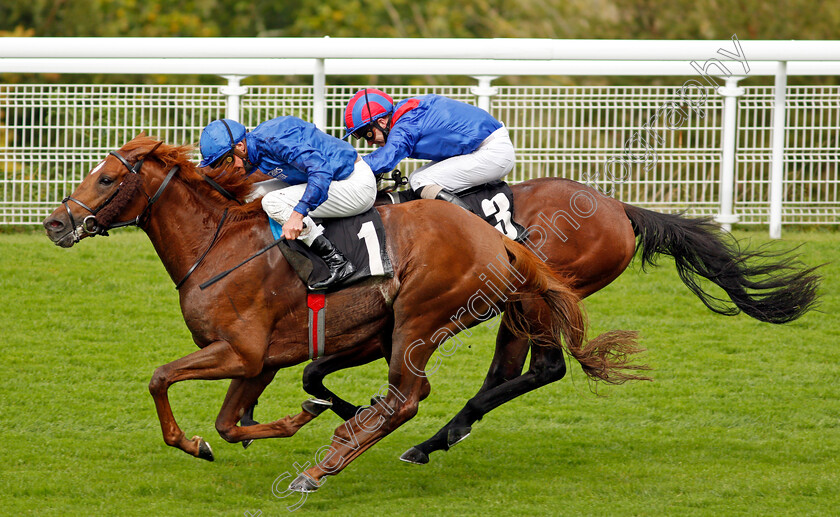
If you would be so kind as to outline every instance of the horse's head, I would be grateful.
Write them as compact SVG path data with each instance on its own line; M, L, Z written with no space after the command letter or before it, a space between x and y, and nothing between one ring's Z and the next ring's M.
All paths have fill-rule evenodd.
M62 204L43 223L49 237L57 246L70 247L85 237L97 235L106 235L109 228L141 224L144 217L165 186L162 182L158 192L150 197L146 189L151 169L160 170L165 164L145 162L163 144L141 133L118 151L113 151L93 169L72 194L63 200Z

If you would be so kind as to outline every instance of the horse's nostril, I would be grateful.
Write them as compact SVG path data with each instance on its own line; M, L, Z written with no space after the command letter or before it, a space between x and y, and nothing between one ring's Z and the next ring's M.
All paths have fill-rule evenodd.
M54 230L62 228L64 225L62 222L56 219L50 219L45 222L45 226L49 229L53 229Z

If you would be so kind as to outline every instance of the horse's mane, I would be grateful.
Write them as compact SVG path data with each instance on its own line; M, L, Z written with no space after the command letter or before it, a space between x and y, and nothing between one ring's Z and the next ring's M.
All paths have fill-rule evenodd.
M212 199L216 203L229 208L229 217L231 221L249 218L263 213L259 202L252 202L241 205L234 201L230 201L208 184L204 179L204 170L200 169L191 158L196 147L187 144L178 146L167 144L141 133L121 148L128 153L137 150L150 150L157 146L152 155L164 164L165 168L169 169L177 165L181 167L176 176L184 182L194 191ZM215 177L210 177L237 199L241 200L251 193L254 183L251 178L243 175L230 173Z

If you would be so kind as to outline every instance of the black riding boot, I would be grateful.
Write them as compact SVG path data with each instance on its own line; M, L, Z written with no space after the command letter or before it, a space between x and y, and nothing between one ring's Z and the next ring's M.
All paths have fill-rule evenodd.
M444 189L442 189L434 198L446 201L462 208L472 213L473 211L454 194Z
M327 288L348 278L356 271L354 266L348 260L325 236L322 235L317 237L309 247L314 252L325 261L329 269L330 276L325 280L308 287L313 290Z

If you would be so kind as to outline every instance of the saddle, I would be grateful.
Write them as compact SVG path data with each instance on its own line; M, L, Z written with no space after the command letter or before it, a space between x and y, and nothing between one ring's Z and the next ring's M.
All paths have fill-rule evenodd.
M464 203L477 215L482 218L501 233L520 243L527 238L527 233L525 228L514 220L514 208L512 191L506 182L498 180L461 191L455 194ZM377 199L377 204L395 204L420 199L412 190L380 193Z
M329 289L333 292L372 276L393 277L393 267L386 251L386 235L379 213L374 207L366 212L355 216L333 219L313 219L324 227L324 234L345 256L356 267L356 273L343 282ZM514 219L513 193L506 182L499 180L467 189L456 194L471 210L504 235L518 242L527 240L527 230ZM278 247L305 285L311 285L329 277L329 271L324 261L304 244L296 240L282 242ZM379 193L376 205L401 203L420 199L411 189L404 191ZM286 185L275 180L258 184L254 192L261 195ZM279 239L282 235L282 226L269 218L269 226L274 238Z

